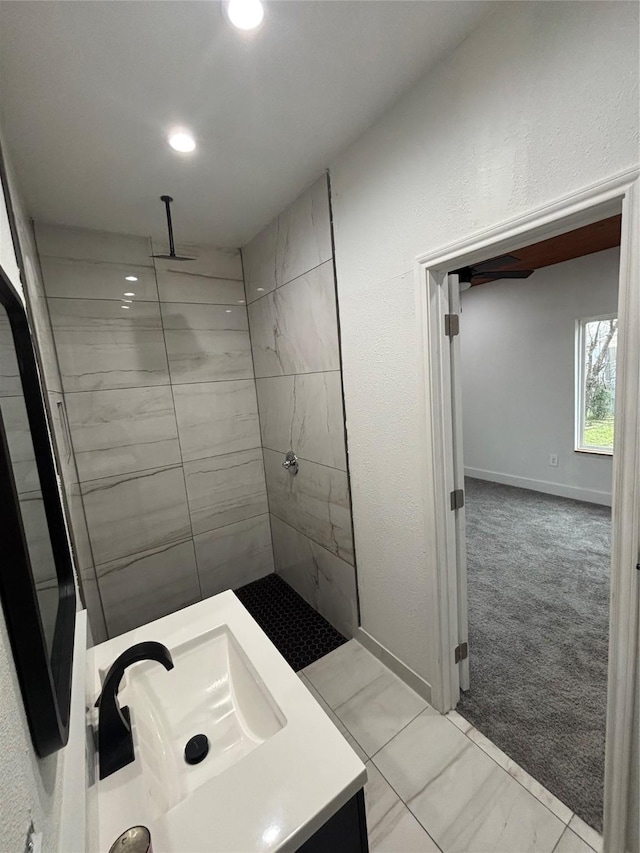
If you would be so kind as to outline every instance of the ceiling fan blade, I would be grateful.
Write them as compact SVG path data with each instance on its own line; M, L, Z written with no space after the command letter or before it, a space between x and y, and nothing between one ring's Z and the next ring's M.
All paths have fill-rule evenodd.
M529 277L533 274L534 270L510 270L497 271L488 270L481 272L474 271L472 278L475 279L479 278L506 279L525 279Z
M498 256L489 260L473 265L472 269L476 272L483 272L488 269L493 269L498 266L515 263L517 263L520 259L515 256L506 254L506 255Z

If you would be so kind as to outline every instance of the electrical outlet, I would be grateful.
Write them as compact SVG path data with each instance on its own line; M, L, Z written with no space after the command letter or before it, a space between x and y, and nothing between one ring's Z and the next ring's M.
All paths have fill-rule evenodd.
M550 454L549 457L548 462L549 466L553 467L557 467L558 465L558 454Z

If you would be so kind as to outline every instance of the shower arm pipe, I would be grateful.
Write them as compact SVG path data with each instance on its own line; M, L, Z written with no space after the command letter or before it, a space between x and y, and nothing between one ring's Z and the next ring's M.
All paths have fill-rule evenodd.
M165 205L166 211L167 225L169 241L169 251L171 256L175 255L174 235L173 234L172 219L170 205L174 198L164 194L161 198Z

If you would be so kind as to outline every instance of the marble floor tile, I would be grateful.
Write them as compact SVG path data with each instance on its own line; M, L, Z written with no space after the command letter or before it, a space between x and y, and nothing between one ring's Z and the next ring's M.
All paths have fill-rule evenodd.
M256 377L340 370L333 264L327 262L250 304L248 310Z
M346 470L344 419L340 370L331 372L264 378L256 380L263 446L282 453L292 449L299 457L331 467Z
M271 513L287 523L344 560L353 564L354 558L348 481L346 472L324 466L305 460L300 461L298 472L295 476L281 466L285 455L264 448L265 473Z
M298 675L314 698L325 712L363 763L367 762L369 758L362 748L348 730L331 709L311 683L301 671Z
M275 260L276 278L278 287L329 260L332 256L331 230L327 176L323 175L294 201L278 218Z
M372 756L397 734L413 719L423 711L434 714L438 714L423 699L389 670L368 684L346 701L335 709L336 714L368 754Z
M196 566L193 542L189 540L160 547L97 567L98 582L109 634L113 637L201 600Z
M153 267L151 256L151 244L149 238L130 235L124 235L90 229L35 223L35 230L38 253L41 257L51 257L139 266Z
M598 853L602 853L603 847L603 840L602 835L590 826L575 813L569 823L569 828L592 848Z
M152 386L143 388L115 389L67 394L66 401L69 424L76 456L79 477L82 481L123 474L181 463L181 457L172 395L170 386Z
M96 566L185 540L191 533L183 471L181 466L161 468L89 481L81 485L89 534Z
M196 277L206 277L240 281L242 283L243 277L240 251L234 248L224 249L183 244L176 247L176 254L188 256L193 259L187 262L161 258L153 258L158 279L166 273L174 273L178 275L188 275ZM168 246L164 240L152 239L153 253L168 253ZM177 298L166 301L191 301L193 300Z
M49 303L52 325L65 392L81 391L169 384L167 359L158 303L139 302L123 307L118 301L50 298Z
M168 272L157 271L157 277L158 289L161 302L165 303L176 302L202 304L213 304L239 307L245 304L244 286L242 281L231 278L216 278L207 276L174 272Z
M304 669L303 674L320 694L331 709L335 709L376 679L388 671L386 667L359 643L352 639L346 643Z
M255 385L254 380L234 380L229 381L176 385L173 390L178 428L184 462L260 447L260 438Z
M198 569L203 597L211 596L228 589L234 589L273 572L273 559L269 521L269 516L265 514L194 536Z
M358 625L356 577L354 567L316 543L275 516L271 516L275 571L344 636L353 637Z
M365 798L369 846L371 853L437 853L438 847L403 803L373 763L366 763L368 780L365 786Z
M246 308L239 305L229 307L214 305L200 305L185 303L162 303L161 308L172 384L180 383L253 378L253 366Z
M262 454L262 450L258 448L185 463L184 468L191 520L194 534L201 533L249 518L268 513L268 508Z
M447 719L455 725L458 729L464 733L466 733L473 728L472 724L458 713L457 711L453 710L446 714Z
M278 217L264 228L261 232L242 248L242 255L245 287L247 302L252 302L276 288L277 284L276 273L276 248L278 232Z
M595 853L594 849L587 844L584 840L576 835L571 829L566 828L553 853Z
M551 853L566 826L542 804L442 715L427 712L419 715L374 757L375 764L444 853L513 853L517 851Z
M572 815L572 810L563 803L500 749L490 740L471 725L466 732L467 736L494 760L497 764L503 768L527 790L543 803L550 811L567 825Z
M132 298L141 301L159 301L155 275L153 267L95 261L84 261L42 257L42 274L47 297L90 299L104 300L109 299L116 300L122 304L124 299ZM126 277L135 277L137 281L128 281Z

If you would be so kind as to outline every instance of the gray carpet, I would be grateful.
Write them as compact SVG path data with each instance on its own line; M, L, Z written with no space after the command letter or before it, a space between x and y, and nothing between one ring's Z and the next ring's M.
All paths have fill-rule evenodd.
M458 711L590 825L602 830L603 771L607 674L610 537L610 510L604 507L467 478L466 493L471 687L458 706Z

